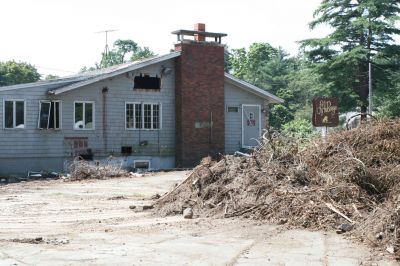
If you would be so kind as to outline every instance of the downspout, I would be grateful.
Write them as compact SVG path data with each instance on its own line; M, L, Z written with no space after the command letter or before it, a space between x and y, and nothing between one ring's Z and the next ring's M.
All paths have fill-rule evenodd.
M102 90L102 127L103 141L103 145L104 155L108 154L107 153L108 144L107 129L107 98L108 88L106 87L105 86Z

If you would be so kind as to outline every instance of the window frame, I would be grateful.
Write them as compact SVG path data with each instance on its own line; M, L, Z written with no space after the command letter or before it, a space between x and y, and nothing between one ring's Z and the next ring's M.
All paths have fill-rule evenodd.
M162 103L152 102L130 102L126 101L125 104L125 118L124 122L125 126L125 130L144 130L148 131L153 130L161 130L162 128ZM148 104L147 105L151 104L151 128L144 128L144 105ZM132 103L133 107L133 127L131 128L127 127L127 105ZM158 105L159 107L159 127L157 128L153 128L154 124L152 123L154 123L153 119L154 119L153 111L154 105ZM136 115L136 111L135 106L137 104L141 105L141 128L137 128L135 119Z
M136 169L145 169L150 170L151 168L151 160L141 159L137 159L139 160L133 160L133 167ZM134 167L136 166L136 163L148 163L148 168L138 168Z
M27 129L26 116L26 100L24 99L3 99L3 129L8 130L22 130ZM22 128L17 128L16 125L16 102L23 102L24 104L24 127ZM7 101L12 102L13 102L13 127L11 128L6 127L5 118L5 104Z
M37 128L41 130L57 130L57 131L62 129L62 100L40 100L39 103L39 112L38 123ZM50 111L51 109L51 103L54 103L57 102L59 103L59 128L48 128L50 127L45 128L41 128L40 125L40 118L42 103L50 103ZM49 115L47 127L49 124L50 117ZM54 113L56 109L54 107ZM54 115L55 117L55 114Z
M73 123L72 128L73 126L73 130L79 130L77 131L84 130L95 130L95 101L83 101L79 100L73 102ZM76 107L76 103L82 103L83 105L83 115L82 120L83 118L83 123L84 127L82 128L76 128L75 125L76 123L75 119ZM86 128L85 125L85 111L86 111L85 107L86 103L91 103L92 105L92 128Z

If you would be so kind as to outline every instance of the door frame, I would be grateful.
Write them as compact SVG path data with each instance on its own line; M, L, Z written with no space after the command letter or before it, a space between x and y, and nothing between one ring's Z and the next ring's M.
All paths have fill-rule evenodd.
M241 143L242 148L253 148L256 146L245 146L244 143L244 107L247 106L254 107L258 107L259 111L259 137L260 137L262 132L262 128L261 121L262 121L261 116L261 105L259 104L242 104L242 117L241 121L242 131L242 145Z

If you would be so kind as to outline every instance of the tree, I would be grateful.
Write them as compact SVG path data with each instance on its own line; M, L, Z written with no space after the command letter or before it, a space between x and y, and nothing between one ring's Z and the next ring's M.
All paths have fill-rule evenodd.
M107 54L102 53L102 59L100 64L96 64L96 68L102 68L124 63L138 60L151 57L155 55L148 47L140 47L137 43L132 40L123 40L119 39L114 42L113 47ZM128 55L130 59L125 59Z
M330 95L340 97L342 112L351 109L356 105L360 106L361 113L366 113L368 104L368 79L369 62L383 69L396 68L388 58L400 53L400 46L395 44L393 37L400 34L400 30L394 25L399 19L399 0L323 0L320 6L314 13L315 20L310 23L311 30L321 24L328 24L334 31L324 38L304 40L302 46L309 57L315 65L317 71L321 76L321 80L330 86ZM385 82L385 75L374 75L374 85L381 84L377 89L384 90L388 89L392 84Z
M18 84L25 83L35 82L39 80L41 75L40 75L35 67L30 64L22 62L17 62L13 61L0 62L0 86L6 86Z

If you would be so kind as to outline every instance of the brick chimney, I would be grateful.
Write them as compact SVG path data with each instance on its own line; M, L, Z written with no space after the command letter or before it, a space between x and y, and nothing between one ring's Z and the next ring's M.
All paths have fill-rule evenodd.
M205 24L197 23L195 27L194 31L180 30L172 33L178 35L178 42L175 46L175 51L181 51L181 55L176 61L176 163L177 167L189 167L194 166L200 162L201 158L209 155L213 156L219 153L224 153L225 132L224 121L224 45L221 44L221 38L227 34L205 32ZM193 40L181 39L182 36L194 36ZM206 38L215 38L215 41L206 41Z
M194 30L197 31L201 32L205 32L205 24L201 23L198 23L194 25ZM197 41L203 41L204 43L205 39L205 36L200 34L194 34L194 40Z

